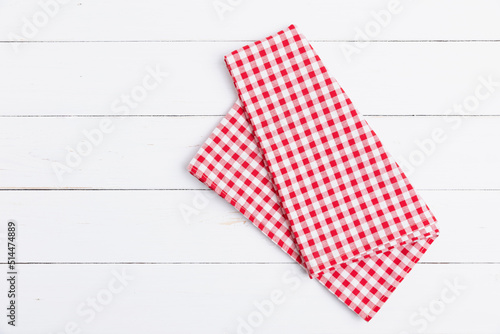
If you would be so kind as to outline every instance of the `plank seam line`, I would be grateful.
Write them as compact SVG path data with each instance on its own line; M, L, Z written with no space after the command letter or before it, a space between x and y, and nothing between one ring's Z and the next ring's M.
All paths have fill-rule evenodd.
M184 115L180 114L176 114L156 115L152 114L114 115L116 114L108 115L105 114L101 115L92 114L88 115L81 114L75 115L38 115L30 114L28 115L0 115L0 118L171 118L194 117L223 117L227 115L223 114L211 114L207 115L199 114L188 114ZM459 118L478 117L500 117L500 114L471 114L467 115L447 114L391 114L362 114L366 117L455 117Z
M27 44L48 43L46 44L55 43L87 43L230 43L235 42L252 43L258 40L250 39L203 39L193 40L189 39L181 40L156 40L151 40L73 40L75 41L67 40L39 40L35 41L31 40L22 41L12 40L1 40L0 43L9 44ZM489 43L495 43L500 42L500 39L429 39L403 40L399 39L389 40L366 40L344 39L310 39L309 42L320 43L354 43L358 42L369 43L482 43L480 42Z
M31 262L15 262L19 265L294 265L298 263L294 262L221 262ZM451 262L453 261L445 262L437 262L427 261L425 262L419 262L416 264L427 265L498 265L500 262L478 262L474 261L468 262ZM5 265L8 263L0 262L0 265Z

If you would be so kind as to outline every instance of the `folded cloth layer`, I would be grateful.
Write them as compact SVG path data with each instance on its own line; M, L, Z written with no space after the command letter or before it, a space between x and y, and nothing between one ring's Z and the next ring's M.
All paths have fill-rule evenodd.
M225 60L240 98L202 147L188 166L189 171L234 206L319 281L365 320L370 320L438 235L436 220L427 206L417 194L397 164L385 150L377 136L355 109L343 90L327 72L320 59L307 41L291 27L263 40L237 50L226 56Z

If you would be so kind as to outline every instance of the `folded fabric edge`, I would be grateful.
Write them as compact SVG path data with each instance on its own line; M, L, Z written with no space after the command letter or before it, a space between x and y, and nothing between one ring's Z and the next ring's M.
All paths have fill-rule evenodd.
M324 286L350 309L368 323L379 311L382 307L391 296L393 293L403 281L406 276L411 272L416 264L420 261L420 257L414 257L410 262L405 269L405 275L395 282L391 288L378 303L367 312L352 302L342 294L341 290L337 289L333 292L332 281L326 274L322 276L317 280ZM429 239L420 240L410 244L392 249L381 254L390 253L394 250L408 248L412 246L416 247L416 244L420 242L425 242L426 243L419 248L419 252L423 255L435 240L435 238L427 238ZM373 257L377 257L376 253Z
M426 233L411 237L405 240L401 238L394 239L390 243L379 246L380 247L373 248L368 251L359 254L355 257L341 262L336 263L335 265L329 266L322 270L316 273L309 275L316 276L320 276L329 271L334 270L338 267L344 265L348 265L357 262L361 260L368 259L379 254L383 254L392 250L407 246L415 243L419 241L430 239L436 239L440 234L439 230L437 226L436 221L430 221L428 226L431 231Z

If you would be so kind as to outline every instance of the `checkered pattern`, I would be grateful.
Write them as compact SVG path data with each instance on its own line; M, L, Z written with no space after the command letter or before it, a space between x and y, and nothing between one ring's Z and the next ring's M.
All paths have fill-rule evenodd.
M306 40L292 27L234 52L224 57L240 98L189 164L190 172L233 205L304 268L365 320L370 320L439 234L434 216L410 184L398 165L384 149L379 139L366 122L356 111L346 94L334 79L330 77L320 59Z

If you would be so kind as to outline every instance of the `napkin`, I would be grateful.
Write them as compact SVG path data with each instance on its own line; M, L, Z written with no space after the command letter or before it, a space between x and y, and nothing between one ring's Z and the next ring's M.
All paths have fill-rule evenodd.
M406 275L420 259L439 234L435 218L425 203L412 186L394 159L387 153L378 137L354 107L351 101L334 78L330 76L321 60L307 40L292 26L278 33L234 51L224 58L238 94L238 100L200 149L190 163L187 170L230 203L305 269L311 277L317 280L367 322L374 316Z

